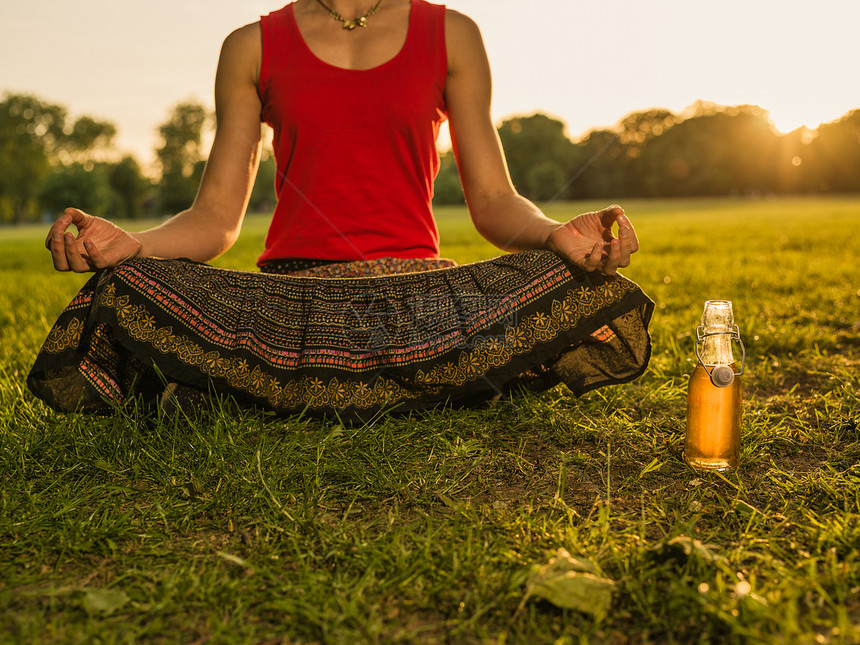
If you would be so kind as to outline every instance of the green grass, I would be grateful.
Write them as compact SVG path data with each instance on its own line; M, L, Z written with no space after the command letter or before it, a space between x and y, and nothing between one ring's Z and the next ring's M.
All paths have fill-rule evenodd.
M154 419L131 411L108 417L53 414L27 392L24 383L32 359L53 320L84 279L51 271L42 228L0 230L0 558L0 642L25 643L781 643L860 643L860 272L860 198L648 201L625 203L643 246L625 274L640 283L658 305L652 325L655 351L648 372L635 383L599 390L577 400L562 387L478 411L431 412L350 427L236 411L220 404L186 418ZM747 347L741 466L727 475L693 472L682 462L686 378L695 360L691 337L706 299L730 298ZM532 598L521 606L531 567L542 564L563 547L615 584L609 611L595 616ZM495 253L475 235L462 208L439 211L444 255L466 263ZM218 264L251 269L265 230L265 217L253 216L236 248ZM558 203L547 210L560 219L598 205Z

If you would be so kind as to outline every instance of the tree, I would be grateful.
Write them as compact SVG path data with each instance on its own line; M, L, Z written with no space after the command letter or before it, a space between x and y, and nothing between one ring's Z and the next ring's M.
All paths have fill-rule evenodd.
M66 166L58 166L44 178L41 183L38 197L40 205L48 212L55 215L63 211L66 207L73 206L92 213L108 214L112 199L111 187L105 167L75 162Z
M519 191L525 196L534 200L547 200L556 196L565 186L566 181L571 177L575 169L577 157L576 150L573 144L564 133L565 126L563 122L540 113L529 116L512 118L503 122L498 130L500 139L505 152L512 181Z
M7 94L0 103L0 221L23 221L37 218L42 183L50 173L64 163L90 163L93 150L107 150L116 131L112 124L85 116L81 117L70 126L67 122L67 113L64 107L46 102L31 95Z
M806 167L804 174L807 185L811 189L817 191L860 191L860 109L851 111L836 121L820 125L817 134L808 145L808 152L802 159L802 167Z
M7 94L0 104L0 221L14 221L19 222L34 218L37 212L37 199L41 182L51 169L51 155L58 139L62 137L66 114L64 108L44 102L32 96Z
M131 156L126 156L121 160L107 169L107 176L113 195L111 212L115 217L125 219L132 219L140 217L142 212L142 202L150 188L150 183L143 175L137 161Z
M209 114L201 104L190 103L181 103L174 107L167 121L158 128L163 143L156 151L161 168L161 182L159 188L159 206L163 211L174 212L189 207L194 199L203 169L202 138L205 127L209 119Z
M576 172L576 180L571 186L569 196L581 199L586 198L598 198L613 199L627 195L629 191L629 172L631 159L628 155L628 146L622 142L618 132L604 129L590 131L576 146L579 159Z
M75 121L71 128L66 131L60 140L57 152L61 161L65 163L76 161L80 163L92 162L96 154L109 151L112 140L116 133L116 128L112 123L96 120L88 116L82 116Z
M545 201L561 196L565 191L568 175L565 166L552 159L536 160L526 172L523 183L524 191L538 200Z
M661 108L655 108L649 110L631 113L623 118L620 123L621 131L619 136L620 142L633 146L640 146L651 139L660 136L678 121L678 117L668 110Z
M440 155L440 168L434 183L433 203L442 205L463 204L465 199L459 176L455 159L452 151L447 151Z
M277 170L273 152L267 147L262 150L261 156L248 206L249 210L257 212L268 211L273 211L277 200L275 189L275 178Z
M646 196L675 196L745 194L771 192L778 184L777 160L779 152L779 140L768 113L757 106L738 106L720 109L710 104L699 104L694 115L677 123L661 135L647 141L636 161L641 188Z
M661 136L679 121L679 117L668 110L661 108L655 108L649 110L634 112L624 117L620 123L619 141L626 146L624 162L625 168L625 195L642 195L646 194L645 186L649 168L642 163L640 158L643 150L650 141Z

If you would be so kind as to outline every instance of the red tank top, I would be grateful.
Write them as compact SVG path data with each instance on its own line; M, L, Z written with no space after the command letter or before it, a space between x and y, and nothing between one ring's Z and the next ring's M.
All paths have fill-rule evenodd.
M292 3L262 18L262 63L260 81L263 120L273 128L278 202L259 262L292 257L343 260L358 260L385 257L420 258L439 257L438 233L431 207L433 184L440 163L435 141L441 124L446 119L445 90L447 67L444 27L445 7L420 0L412 0L406 41L397 55L386 63L368 70L349 70L327 64L311 53L296 25Z

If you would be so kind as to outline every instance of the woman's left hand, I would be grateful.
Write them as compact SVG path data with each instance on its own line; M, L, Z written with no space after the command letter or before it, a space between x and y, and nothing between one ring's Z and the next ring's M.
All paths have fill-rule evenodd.
M639 246L635 231L631 223L620 206L614 205L600 211L582 214L564 224L558 226L547 238L548 247L575 265L589 272L598 270L607 275L614 275L619 267L627 267L630 263L631 254L637 251ZM612 227L617 222L619 237L613 236Z

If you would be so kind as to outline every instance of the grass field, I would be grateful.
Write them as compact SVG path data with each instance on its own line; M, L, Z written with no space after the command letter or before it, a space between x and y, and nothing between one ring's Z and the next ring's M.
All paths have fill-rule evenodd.
M53 320L84 281L82 276L55 274L43 248L44 228L0 229L0 643L860 643L860 198L652 201L625 203L643 247L624 274L641 284L656 303L652 365L640 380L574 398L564 388L518 397L486 410L426 413L350 427L213 408L165 421L130 412L106 418L52 413L25 390L30 363ZM732 299L747 351L740 469L727 475L694 472L682 461L686 379L695 361L692 339L705 299ZM474 232L463 209L439 210L444 255L463 263L495 254ZM265 217L250 217L239 244L217 264L251 269L265 231ZM530 577L561 550L570 552L573 575ZM547 212L560 219L599 205L558 203Z

